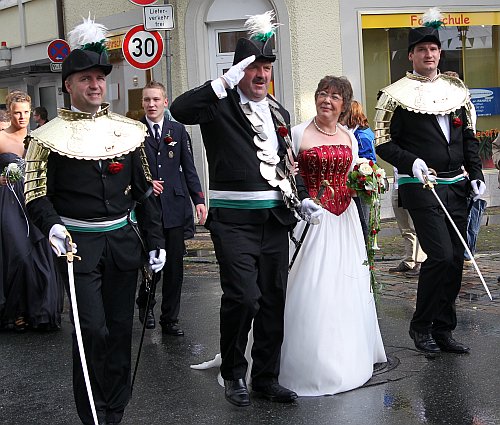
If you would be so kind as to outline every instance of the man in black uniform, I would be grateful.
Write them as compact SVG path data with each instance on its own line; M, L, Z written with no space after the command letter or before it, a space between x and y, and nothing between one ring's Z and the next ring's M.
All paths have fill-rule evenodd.
M423 188L422 183L428 178L437 181L436 191L461 233L465 237L467 218L467 195L471 189L476 197L484 193L485 185L478 153L478 144L471 127L471 105L469 93L462 80L439 73L438 66L441 50L438 31L430 26L409 30L409 59L413 64L413 72L381 91L376 111L376 151L380 157L397 167L399 173L398 188L402 206L410 212L420 244L427 255L427 260L422 264L419 277L416 307L410 326L410 335L417 349L427 353L438 353L442 351L457 353L467 353L469 348L455 340L452 335L457 323L455 301L460 289L464 256L464 247L432 192ZM436 171L437 177L430 175L430 168Z
M167 261L163 271L162 299L160 324L165 335L181 336L185 333L178 325L183 274L184 238L187 208L192 221L192 209L190 199L194 204L200 224L205 224L206 212L204 197L189 145L189 137L184 126L177 122L167 119L164 113L168 103L164 84L151 80L143 89L142 103L145 114L141 121L148 127L148 133L145 140L145 150L152 176L155 198L162 212L162 221L167 253ZM140 320L146 320L146 328L151 329L155 327L155 319L153 313L154 297L150 305L150 309L146 313L147 295L144 282L140 286L137 300ZM186 198L189 204L186 208Z
M221 338L220 344L222 357L221 374L225 384L225 398L235 406L248 406L250 401L245 379L248 364L245 358L248 333L253 319L252 376L252 391L272 401L291 402L297 397L295 393L279 385L278 380L281 344L283 339L283 320L289 253L287 234L296 221L292 210L297 209L307 216L318 215L323 211L308 196L300 176L294 177L294 161L289 134L289 113L272 97L267 94L272 72L272 65L276 58L272 51L270 39L253 36L249 39L241 38L237 43L233 65L222 77L185 93L172 102L171 112L175 119L186 124L200 124L209 165L210 189L210 207L206 226L210 231L219 265L222 290L220 316ZM263 33L271 33L269 26Z
M66 254L66 238L70 230L82 261L74 261L74 277L81 328L93 396L99 424L114 424L120 422L130 396L131 343L135 293L138 271L144 261L140 238L132 224L135 214L153 270L157 272L163 267L165 255L159 210L152 196L152 183L143 148L145 128L141 123L110 112L109 104L103 103L106 89L106 76L112 68L107 59L107 53L99 41L105 38L104 34L96 40L85 40L84 45L92 46L92 50L74 47L62 65L63 90L70 94L72 110L60 110L57 117L33 132L27 155L26 199L28 212L33 221L49 238L56 252ZM78 414L84 424L94 424L75 334L73 340L73 379L74 393ZM68 281L66 261L62 257L59 261L61 271ZM81 25L68 34L71 45L73 36L80 31Z

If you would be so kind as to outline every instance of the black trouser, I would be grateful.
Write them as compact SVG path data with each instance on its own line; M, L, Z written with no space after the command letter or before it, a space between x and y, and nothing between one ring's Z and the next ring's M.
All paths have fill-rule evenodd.
M180 307L180 303L183 278L183 259L185 247L184 242L184 226L163 229L165 239L166 259L166 263L162 271L163 275L162 296L161 314L160 323L162 324L177 323ZM145 308L147 303L147 295L144 278L139 288L137 300L137 305L141 308ZM160 272L153 275L157 282L160 280ZM149 305L152 307L157 303L153 297Z
M213 220L209 226L220 270L220 279L223 292L220 311L221 347L222 364L220 373L224 379L234 380L245 377L248 364L244 356L251 324L253 319L253 335L254 341L252 349L252 379L254 384L262 384L277 379L279 372L280 353L283 336L283 324L284 306L286 291L288 259L288 228L278 222L271 214L269 219L264 224L244 224L224 223Z
M137 278L137 270L123 272L118 270L109 251L106 250L95 269L89 273L75 273L75 286L83 341L94 400L99 420L109 422L119 422L130 397L131 343L134 308L134 300ZM73 382L74 394L78 415L84 424L94 424L91 411L77 344L75 331L73 331ZM69 295L67 268L65 261L60 259L59 264L65 280Z
M417 294L416 309L411 322L411 328L420 333L430 332L434 335L449 334L455 329L457 323L455 307L455 301L460 290L462 277L464 256L464 248L456 232L440 207L429 207L417 209L409 209L420 244L427 255L427 260L422 264L419 277ZM459 197L453 191L448 191L444 204L464 238L466 234L467 218L467 207L465 198Z

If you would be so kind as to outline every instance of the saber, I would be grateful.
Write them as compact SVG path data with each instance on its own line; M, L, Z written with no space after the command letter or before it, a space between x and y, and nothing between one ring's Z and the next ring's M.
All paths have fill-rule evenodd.
M146 316L149 310L152 297L153 298L156 291L156 282L155 275L150 266L145 264L142 269L142 273L144 278L146 282L146 292L148 293L146 307ZM142 329L141 337L136 360L131 386L130 393L132 397L132 395L138 367L144 339L147 321L147 317L144 317ZM159 249L157 249L157 258L159 255Z
M424 175L425 185L424 183L424 188L431 191L437 200L448 219L452 226L456 232L461 242L470 258L488 296L492 301L492 297L490 291L478 266L468 246L457 227L443 203L437 194L434 188L435 183L429 179L427 175ZM429 170L435 174L435 170L430 169Z
M288 268L289 273L297 257L303 243L310 227L311 223L307 222L306 226L305 226L300 238L298 241L292 236L291 238L294 243L296 247L289 265ZM320 200L326 188L330 186L329 182L327 180L323 180L318 191L316 198L312 199L318 204L320 204Z
M88 367L85 354L82 336L78 310L74 278L73 263L74 259L81 260L81 258L73 253L73 244L71 236L68 231L66 232L67 236L65 241L67 253L59 256L66 256L71 305L75 330L81 363L88 396L94 422L95 425L98 425L98 420L91 385L88 371Z

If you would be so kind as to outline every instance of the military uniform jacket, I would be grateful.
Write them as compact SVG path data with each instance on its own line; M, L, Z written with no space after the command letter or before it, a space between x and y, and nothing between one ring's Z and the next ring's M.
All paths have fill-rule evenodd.
M464 107L460 107L447 116L450 121L450 141L448 142L437 120L436 115L410 111L398 105L394 111L390 124L390 141L377 146L376 151L381 158L395 166L400 174L407 174L412 176L412 167L415 160L420 158L441 177L450 177L460 174L462 165L468 173L471 180L478 179L485 181L481 169L481 163L478 153L478 142L468 125L466 112ZM403 207L407 209L439 205L430 191L422 189L422 184L411 183L398 186L399 194ZM441 198L445 199L447 190L452 190L465 198L470 190L470 185L466 179L450 185L440 184L436 185L436 191ZM456 117L461 121L460 125L453 124Z
M49 155L47 169L47 195L33 200L27 204L28 213L35 224L48 236L51 227L55 224L64 224L59 216L82 220L112 220L125 216L134 205L136 200L140 200L151 186L146 179L141 162L140 151L138 149L112 160L123 164L123 168L116 174L111 173L109 169L110 160L85 160L72 158L53 152ZM78 246L78 254L83 260L74 262L75 271L86 273L94 269L102 255L112 255L116 265L122 270L132 270L140 267L144 259L139 239L131 226L127 226L108 232L85 233L81 232L71 232L74 241ZM153 197L149 196L136 206L137 220L148 251L164 245L158 206Z
M153 180L163 180L163 192L155 198L161 209L163 226L165 228L184 226L186 219L186 213L192 218L192 211L186 211L187 203L186 198L190 197L194 205L204 204L204 196L194 163L192 154L189 149L189 137L183 125L179 123L164 119L159 145L154 138L154 130L149 127L147 120L144 116L141 121L148 127L148 133L145 139L145 150Z
M262 177L259 170L260 162L256 155L257 149L253 141L255 133L249 121L240 107L240 98L236 89L227 90L227 98L219 99L213 90L211 84L208 82L203 85L187 92L178 97L171 105L170 110L175 119L186 124L199 124L207 154L209 167L210 189L215 190L240 191L259 191L272 189L268 182ZM247 210L224 208L217 208L213 213L219 221L223 221L239 223L258 223L266 221L270 210ZM272 212L281 223L287 225L297 222L292 212L285 207L271 208ZM300 176L296 176L298 195L301 200L309 196ZM282 136L277 132L279 147L278 156L283 157L286 152L286 146ZM288 129L290 120L289 113L279 104L279 111L285 119Z

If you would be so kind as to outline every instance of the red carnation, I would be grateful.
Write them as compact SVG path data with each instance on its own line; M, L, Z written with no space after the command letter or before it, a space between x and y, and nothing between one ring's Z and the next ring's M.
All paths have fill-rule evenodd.
M453 126L456 128L460 127L460 125L461 127L463 123L462 121L459 117L455 117L452 122Z
M120 172L123 169L124 165L123 163L117 162L111 162L108 166L108 170L110 174L116 174Z
M288 129L284 126L279 126L277 130L279 135L284 138L284 137L288 136Z
M373 167L374 163L371 159L369 162L369 165Z
M374 228L371 230L372 235L376 235L378 232L378 230Z
M170 143L174 140L173 139L170 135L169 133L164 139L165 143L169 144Z

